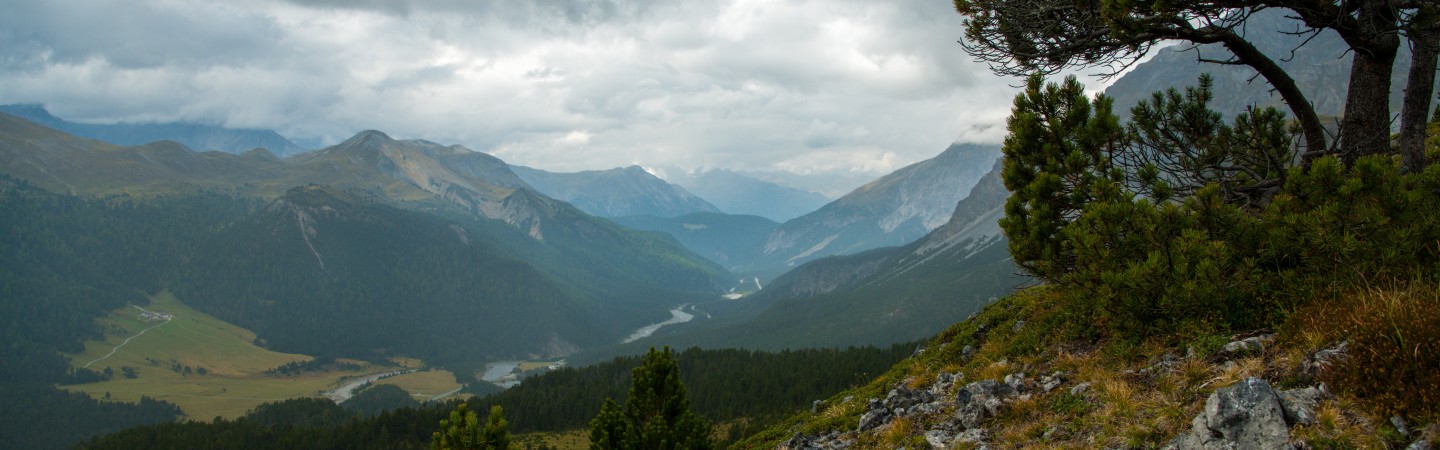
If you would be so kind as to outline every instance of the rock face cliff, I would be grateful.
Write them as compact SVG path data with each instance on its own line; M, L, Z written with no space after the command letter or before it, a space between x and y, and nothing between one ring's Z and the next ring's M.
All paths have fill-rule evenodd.
M936 157L904 168L859 188L814 212L785 223L766 238L762 265L793 266L826 256L851 254L875 248L908 244L949 221L959 200L965 197L1000 156L999 147L965 144L955 144Z

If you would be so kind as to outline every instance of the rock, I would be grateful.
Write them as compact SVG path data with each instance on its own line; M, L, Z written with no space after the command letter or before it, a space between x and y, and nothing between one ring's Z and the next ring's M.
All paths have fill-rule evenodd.
M820 410L826 403L824 400L816 400L812 403L811 414L818 414Z
M853 440L844 438L839 432L831 431L831 432L819 434L812 436L806 436L800 433L795 434L791 439L778 445L775 450L841 450L850 448L853 444Z
M1191 431L1173 440L1166 448L1179 450L1202 449L1251 449L1262 450L1295 448L1288 443L1289 431L1279 397L1266 381L1256 378L1249 378L1229 387L1219 389L1207 399L1204 411L1193 420Z
M1063 379L1065 375L1064 372L1056 371L1050 375L1042 377L1040 380L1040 385L1043 391L1048 393L1063 383Z
M942 449L948 448L953 436L949 433L943 430L930 430L925 433L924 436L926 440L933 448Z
M1078 384L1070 389L1070 394L1074 396L1080 396L1089 390L1091 384L1088 382L1083 382Z
M1004 378L1004 383L1009 386L1014 390L1018 392L1023 392L1027 390L1027 385L1026 374L1022 372L1008 375Z
M965 345L967 346L962 347L961 353L963 358L968 358L973 355L975 351L974 347L970 345Z
M1405 450L1432 450L1433 448L1429 441L1424 438L1420 438L1405 448Z
M1324 393L1320 388L1314 387L1281 391L1277 394L1287 422L1290 426L1314 424L1316 419L1315 412L1318 402L1325 397Z
M971 383L957 390L956 401L957 408L955 417L960 425L965 429L978 428L985 419L996 415L1008 399L1015 397L1018 393L1010 384L1002 383L991 380L984 380Z
M858 430L862 432L876 428L889 422L895 417L889 409L885 407L884 403L877 399L871 399L867 407L867 411L859 418Z
M1348 341L1341 341L1333 346L1317 351L1305 359L1304 368L1306 374L1312 376L1318 375L1321 371L1329 367L1347 354L1348 348Z
M988 438L988 431L981 428L972 428L956 435L951 441L950 445L955 446L961 444L967 444L977 449L989 447L984 443Z
M1275 338L1273 334L1255 336L1227 343L1222 349L1222 354L1232 355L1237 356L1262 352L1267 344Z
M1014 325L1012 328L1012 331L1017 331L1021 330L1024 326L1026 321L1022 320L1018 320Z
M1398 416L1391 416L1389 419L1390 422L1396 429L1402 437L1408 437L1410 433L1408 429L1407 425L1403 418L1397 415Z

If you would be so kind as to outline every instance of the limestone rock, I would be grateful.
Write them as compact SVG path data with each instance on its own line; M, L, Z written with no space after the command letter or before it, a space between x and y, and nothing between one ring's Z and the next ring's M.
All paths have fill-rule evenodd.
M1175 439L1165 448L1180 450L1193 450L1246 449L1267 450L1294 449L1288 442L1289 431L1279 397L1266 381L1258 378L1249 378L1229 387L1219 389L1207 399L1204 411L1193 420L1191 431Z

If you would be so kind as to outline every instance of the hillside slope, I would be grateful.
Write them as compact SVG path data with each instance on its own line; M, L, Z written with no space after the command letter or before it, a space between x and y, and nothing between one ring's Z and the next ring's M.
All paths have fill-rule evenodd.
M816 211L786 222L767 237L763 251L764 257L755 264L760 267L791 267L826 256L850 254L881 247L904 245L916 240L948 221L956 205L991 167L1000 154L997 147L955 144L934 158L905 167L857 189Z

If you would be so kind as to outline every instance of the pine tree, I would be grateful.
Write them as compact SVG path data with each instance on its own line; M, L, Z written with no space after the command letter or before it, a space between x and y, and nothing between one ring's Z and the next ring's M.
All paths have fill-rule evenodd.
M596 418L591 422L591 450L703 450L712 448L711 425L691 412L674 353L666 346L661 352L651 348L642 359L642 365L632 370L632 382L624 408L617 406L613 400L607 399Z
M1084 89L1074 77L1068 77L1063 84L1047 83L1038 75L1028 79L1026 91L1016 97L1009 123L1010 134L1005 141L1002 174L1006 188L1014 193L1006 203L1006 216L999 222L1009 239L1009 248L1017 264L1031 274L1046 281L1055 281L1074 266L1074 254L1063 233L1065 226L1079 217L1084 207L1098 198L1109 195L1122 176L1110 163L1123 140L1123 131L1111 110L1111 100L1102 95L1091 101L1085 94Z
M440 421L440 430L432 434L431 448L437 450L507 450L510 445L510 435L507 428L509 423L504 419L502 408L498 405L491 408L487 421L482 429L477 414L468 410L467 404L461 402L448 418Z

